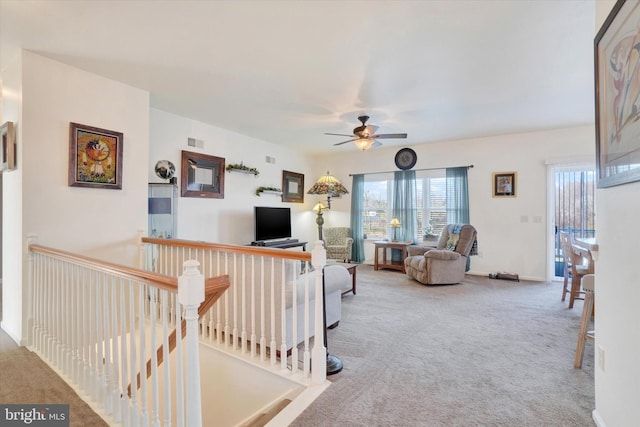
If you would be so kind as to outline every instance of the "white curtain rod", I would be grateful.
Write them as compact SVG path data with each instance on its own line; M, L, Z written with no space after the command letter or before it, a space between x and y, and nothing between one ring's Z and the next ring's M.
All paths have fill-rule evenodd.
M360 175L384 174L389 173L393 173L397 171L382 171L380 172L373 172L358 174L349 174L349 176ZM422 171L435 170L452 168L454 167L439 167L437 168L430 168L414 169L411 170L415 171ZM466 166L456 166L458 167L474 168L474 165L468 165Z

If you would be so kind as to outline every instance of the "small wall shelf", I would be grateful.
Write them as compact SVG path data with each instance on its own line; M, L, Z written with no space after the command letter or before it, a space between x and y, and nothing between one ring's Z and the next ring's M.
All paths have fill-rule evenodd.
M264 192L264 194L268 194L281 196L283 194L281 190L273 187L260 187L256 189L256 196L261 196Z
M257 177L259 175L259 171L255 168L253 168L246 166L241 162L240 164L231 164L227 165L226 169L229 173L233 171L248 174L252 174Z

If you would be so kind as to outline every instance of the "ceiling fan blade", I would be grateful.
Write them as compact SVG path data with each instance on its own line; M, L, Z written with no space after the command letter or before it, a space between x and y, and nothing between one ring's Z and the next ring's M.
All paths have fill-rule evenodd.
M375 135L371 136L371 138L376 139L383 139L402 138L407 138L407 134L405 133L396 133L394 134L383 134Z
M336 146L340 145L350 142L355 141L355 139L351 139L349 140L343 141L332 145Z
M354 135L346 134L330 133L325 133L325 135L342 136L351 137Z
M376 141L372 144L371 148L375 148L379 147L383 145L381 142L377 141Z

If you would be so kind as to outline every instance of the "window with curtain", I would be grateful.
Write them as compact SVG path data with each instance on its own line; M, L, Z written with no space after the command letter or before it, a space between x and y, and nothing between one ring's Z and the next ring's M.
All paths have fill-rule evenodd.
M416 223L414 240L419 242L423 240L424 232L429 229L436 237L440 234L447 222L446 189L446 173L444 169L435 170L416 171L416 196L415 211ZM368 239L378 239L391 238L393 233L388 223L393 219L392 202L394 183L394 173L369 174L364 177L363 208L363 230Z

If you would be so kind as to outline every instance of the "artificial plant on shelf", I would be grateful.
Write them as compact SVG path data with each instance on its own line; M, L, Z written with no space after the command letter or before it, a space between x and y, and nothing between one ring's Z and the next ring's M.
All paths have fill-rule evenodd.
M259 176L259 172L257 168L253 168L246 166L241 162L240 164L231 164L227 165L226 170L229 172L233 170L238 170L243 171L254 174L255 176Z
M262 192L267 191L282 193L281 189L274 187L269 187L261 186L256 189L256 195L259 196Z

